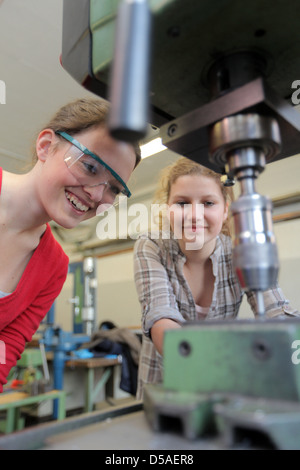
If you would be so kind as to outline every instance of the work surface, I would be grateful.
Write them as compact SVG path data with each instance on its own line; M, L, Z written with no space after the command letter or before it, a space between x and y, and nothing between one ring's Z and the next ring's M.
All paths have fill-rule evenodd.
M115 409L111 411L90 413L78 418L69 418L59 423L52 423L38 426L0 438L0 450L18 450L27 449L50 450L144 450L208 450L225 449L224 444L217 440L206 440L188 441L177 433L164 432L154 433L147 423L144 412L139 405L130 407Z
M124 416L89 426L79 430L52 437L46 440L43 450L162 450L164 449L173 450L221 449L216 443L201 441L188 441L179 435L171 433L153 433L146 421L143 410L127 416Z

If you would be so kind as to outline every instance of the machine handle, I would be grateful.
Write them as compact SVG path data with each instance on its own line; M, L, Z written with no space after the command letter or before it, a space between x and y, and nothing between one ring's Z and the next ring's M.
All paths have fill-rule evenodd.
M149 106L149 84L151 29L151 15L147 0L122 0L117 14L114 54L110 84L110 92L111 110L109 120L109 128L113 138L129 142L139 141L146 135L147 129Z

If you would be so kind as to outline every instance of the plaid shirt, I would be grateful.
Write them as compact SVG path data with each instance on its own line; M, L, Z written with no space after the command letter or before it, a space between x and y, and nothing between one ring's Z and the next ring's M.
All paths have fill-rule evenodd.
M195 303L191 292L183 273L183 269L186 259L177 242L174 238L164 239L158 232L156 237L143 233L136 242L134 250L134 263L135 283L142 310L143 343L140 357L137 398L141 398L143 385L147 383L158 383L162 381L162 357L155 348L150 338L150 330L154 323L163 318L172 319L179 323L197 320ZM215 249L211 256L213 272L215 280L211 306L205 320L230 319L237 317L244 293L241 289L232 265L232 242L230 238L221 234L217 239ZM300 313L292 308L284 296L280 288L278 286L263 293L267 318L271 318L280 315L289 315L296 316ZM247 299L255 316L257 311L255 295L251 292L246 292Z

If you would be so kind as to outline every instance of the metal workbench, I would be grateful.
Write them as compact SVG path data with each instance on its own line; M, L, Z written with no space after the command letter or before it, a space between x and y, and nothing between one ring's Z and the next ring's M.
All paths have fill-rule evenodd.
M147 423L141 402L137 402L132 405L112 407L106 411L89 413L72 418L68 418L63 421L40 425L6 436L0 437L0 450L108 450L205 450L211 450L224 449L224 443L217 439L188 441L178 433L166 432L154 433Z

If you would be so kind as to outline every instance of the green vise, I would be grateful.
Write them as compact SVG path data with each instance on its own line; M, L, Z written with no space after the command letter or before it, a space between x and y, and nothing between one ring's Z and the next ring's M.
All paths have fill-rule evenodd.
M300 449L300 363L300 322L292 320L259 320L261 321L206 322L186 325L180 329L166 332L164 342L164 378L162 384L145 386L144 405L146 416L154 430L159 431L167 428L166 422L173 423L178 420L186 438L191 439L222 434L225 447L232 446L243 441L247 435L260 436L264 446L281 449Z

